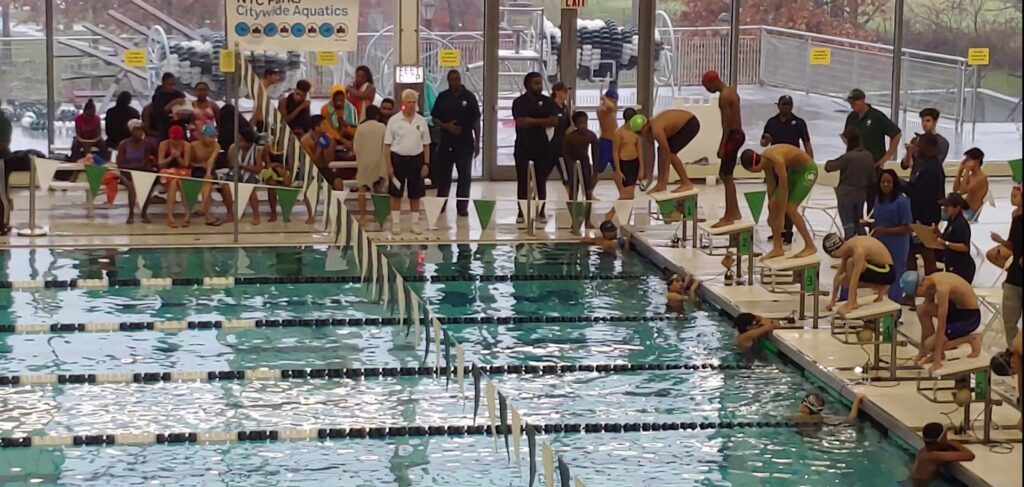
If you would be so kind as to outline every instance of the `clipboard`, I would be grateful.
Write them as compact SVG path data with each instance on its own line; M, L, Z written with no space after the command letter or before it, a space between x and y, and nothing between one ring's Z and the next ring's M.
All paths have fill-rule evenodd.
M912 223L911 227L914 233L924 246L933 249L942 249L943 247L937 243L938 238L935 234L932 226L916 223Z

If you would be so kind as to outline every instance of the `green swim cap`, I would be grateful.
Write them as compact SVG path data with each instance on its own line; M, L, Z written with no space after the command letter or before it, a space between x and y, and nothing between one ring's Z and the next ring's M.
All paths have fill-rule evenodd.
M641 132L645 128L648 123L648 119L645 115L637 114L630 119L629 124L631 130L635 132Z

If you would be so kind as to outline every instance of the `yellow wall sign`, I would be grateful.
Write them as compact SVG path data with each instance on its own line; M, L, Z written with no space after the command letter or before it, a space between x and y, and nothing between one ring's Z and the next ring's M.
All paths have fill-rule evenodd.
M831 48L818 47L816 48L810 48L809 57L809 61L811 65L830 65L831 61Z
M990 48L969 48L968 52L967 61L969 65L989 65L990 61Z
M461 66L461 52L456 49L441 49L438 54L438 63L440 67L448 67L453 68Z
M236 51L232 50L225 50L220 51L219 65L221 73L234 73L236 70Z
M316 65L321 66L335 66L338 62L338 51L317 51L316 56Z
M147 51L140 49L129 49L124 52L123 59L125 66L133 68L143 68L147 67Z

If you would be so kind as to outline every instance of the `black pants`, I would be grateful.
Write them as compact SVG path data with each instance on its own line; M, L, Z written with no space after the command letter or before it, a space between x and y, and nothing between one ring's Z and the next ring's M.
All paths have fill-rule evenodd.
M878 192L878 183L883 170L883 169L879 167L874 169L874 172L871 185L867 188L866 195L866 199L867 211L869 215L873 212L875 200L876 200Z
M451 143L443 142L438 147L433 160L434 173L432 177L437 190L437 197L445 198L449 196L452 183L453 166L458 172L458 180L456 192L457 200L457 208L460 212L468 210L470 191L472 176L473 146L472 142L461 142Z
M554 167L554 159L552 155L541 152L534 154L527 154L517 153L514 155L517 178L517 199L524 200L528 198L529 170L529 162L533 160L535 167L535 173L537 184L537 195L543 209L543 203L546 198L546 182Z
M8 155L6 158L0 158L0 168L3 172L2 181L0 181L0 230L7 230L11 223L10 218L10 214L12 210L9 188L9 181L11 173L17 171L22 172L26 172L30 171L31 160L30 155L23 152Z

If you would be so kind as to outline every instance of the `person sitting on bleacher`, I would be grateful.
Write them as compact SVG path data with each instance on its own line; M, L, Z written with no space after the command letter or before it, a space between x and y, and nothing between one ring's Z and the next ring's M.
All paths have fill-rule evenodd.
M131 136L120 143L117 149L117 164L119 171L111 173L119 174L119 180L112 185L107 187L108 200L112 201L117 191L117 185L121 184L128 189L129 201L129 214L127 223L132 224L134 220L134 215L137 198L141 197L145 199L142 206L141 219L143 223L151 223L148 213L149 203L149 194L137 195L132 180L132 173L127 171L136 171L155 172L157 168L156 150L146 141L146 130L142 121L137 118L126 122Z
M130 92L126 91L122 91L118 96L116 100L115 105L107 110L104 122L107 139L107 146L117 148L121 142L128 139L132 136L130 127L128 125L130 121L141 118L139 112L131 106L132 96Z
M175 197L180 188L179 177L186 177L190 175L190 168L192 151L190 145L185 139L185 129L176 125L168 129L169 139L161 142L158 149L158 162L160 173L166 175L160 178L160 183L167 187L167 211L168 227L177 228L178 224L174 218ZM190 213L184 201L184 195L182 195L182 205L185 211L184 221L182 226L186 227L190 226Z
M940 249L945 271L957 274L969 283L972 283L976 274L976 263L971 253L972 230L965 213L969 204L960 194L953 192L940 202L943 206L944 217L948 220L944 229L936 242ZM937 226L933 231L939 235Z
M96 112L96 107L93 100L89 99L83 108L82 113L76 116L74 120L75 130L75 135L71 150L71 160L76 160L89 154L91 154L94 148L103 155L106 152L102 135L101 121Z
M328 122L327 132L335 141L338 145L338 150L350 153L352 150L355 131L356 116L354 107L347 101L345 89L339 85L332 88L331 101L322 107L321 114Z
M893 259L888 250L882 242L871 236L857 236L845 241L838 234L830 233L824 237L822 246L826 253L832 257L843 259L835 275L831 300L826 309L831 310L835 305L840 293L840 286L846 287L848 294L847 301L836 311L841 316L859 308L857 292L861 285L871 289L876 293L875 303L885 299L891 284L896 281Z
M279 151L276 146L275 139L261 134L264 139L258 143L262 169L259 174L262 183L269 186L292 187L295 181L291 169L287 167L283 152ZM276 189L268 188L268 201L270 208L270 216L267 221L273 224L277 219L278 195ZM309 201L303 198L307 211L308 218L305 223L310 224L314 223L314 215Z
M300 139L301 144L312 163L324 177L334 190L344 191L344 181L339 172L329 167L334 158L336 144L333 138L327 134L328 121L319 115L315 115L310 118L311 130Z
M964 158L958 170L953 186L953 191L963 195L969 206L963 210L967 220L973 221L980 210L988 193L989 187L987 176L982 168L984 160L984 152L978 148L972 148L964 153Z
M929 370L934 371L941 367L947 350L952 350L965 343L971 346L970 358L978 357L981 352L982 335L974 333L981 325L981 314L978 305L978 299L970 283L958 275L948 272L937 272L925 277L916 271L907 271L901 278L900 284L907 297L923 297L925 301L917 306L917 316L921 326L921 345L914 364L919 365L930 360L932 364Z
M216 171L218 178L228 184L236 182L247 184L257 184L261 181L259 175L262 169L262 159L255 154L254 147L258 136L246 120L246 126L240 130L238 140L226 151L226 163L227 167ZM249 203L253 214L252 225L260 225L260 219L257 193L253 191L250 194ZM245 204L240 201L236 204ZM240 166L240 170L235 169Z

